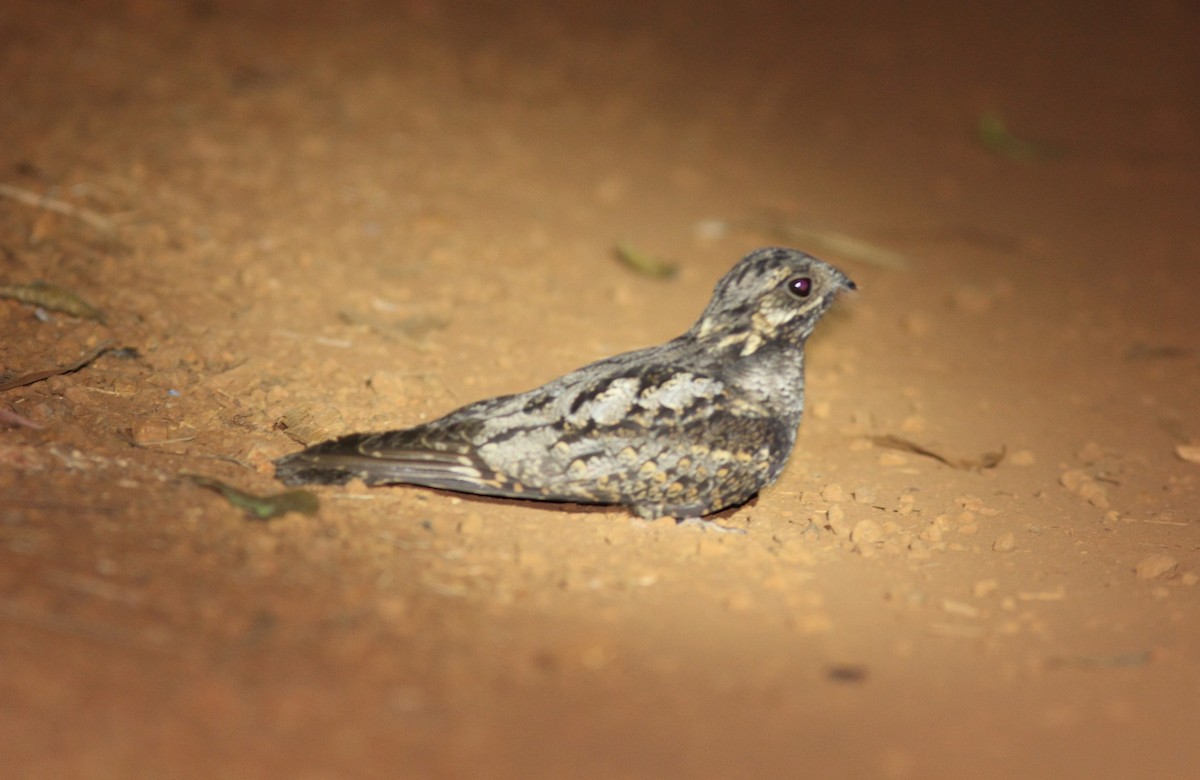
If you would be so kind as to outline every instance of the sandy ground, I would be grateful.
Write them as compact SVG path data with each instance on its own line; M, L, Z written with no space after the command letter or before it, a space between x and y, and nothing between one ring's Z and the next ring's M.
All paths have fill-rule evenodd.
M0 285L55 284L101 310L103 322L10 298L0 299L0 382L72 362L109 339L115 347L80 370L0 392L0 586L0 750L7 778L394 777L1193 777L1200 758L1200 500L1200 327L1200 13L1193 2L1157 2L1100 12L1093 3L934 4L918 9L866 3L591 3L338 3L13 0L0 14ZM416 489L320 488L321 511L259 521L180 474L199 473L260 494L279 490L269 463L309 436L409 425L482 397L529 388L593 359L676 336L698 316L716 279L750 248L795 243L843 267L861 289L829 315L808 347L810 409L785 476L751 504L712 519L742 535L637 521L621 510L489 500ZM675 279L646 278L613 259L617 241L679 263ZM975 130L994 111L1019 139L988 149ZM951 462L880 446L887 435L911 441ZM839 234L899 254L901 260L837 243ZM985 454L1004 451L998 466L972 469Z

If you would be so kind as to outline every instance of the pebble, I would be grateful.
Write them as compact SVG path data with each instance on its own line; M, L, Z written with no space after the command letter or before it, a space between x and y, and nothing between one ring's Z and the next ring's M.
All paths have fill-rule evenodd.
M921 539L913 539L908 546L908 558L915 560L923 560L931 557L931 553L929 548Z
M1017 597L1018 600L1028 602L1037 602L1060 601L1065 599L1065 589L1062 585L1052 590L1042 591L1026 591L1018 592Z
M971 495L960 495L955 498L955 502L963 509L969 512L977 512L982 509L984 505L982 499Z
M844 490L839 484L833 483L823 487L821 494L822 498L826 501L833 503L841 502L844 498Z
M844 510L839 505L834 505L829 508L827 512L827 524L832 532L836 535L841 536L846 536L849 530L846 523Z
M76 385L72 385L65 388L62 393L65 400L75 405L82 405L87 403L90 399L88 391L84 388Z
M859 544L868 545L881 541L883 537L883 530L877 522L868 519L864 519L856 523L850 533L850 540L855 543Z
M1020 466L1030 466L1036 464L1036 457L1032 451L1026 449L1022 449L1016 451L1009 456L1007 460L1009 465Z
M865 504L873 504L876 500L876 494L870 488L864 487L859 487L852 492L853 498L856 503Z
M1154 579L1170 575L1178 569L1178 561L1170 555L1159 553L1144 558L1135 567L1136 578L1145 580Z
M131 428L132 439L139 445L152 445L170 441L174 436L166 422L156 420L144 419L135 423Z
M1175 447L1175 452L1178 457L1183 460L1191 463L1200 464L1200 445L1184 444L1180 444Z
M1060 476L1060 484L1078 496L1100 509L1109 509L1110 505L1108 501L1105 488L1097 482L1084 471L1076 469L1063 472Z
M999 584L997 580L993 579L985 579L975 582L972 590L973 594L976 598L984 598L990 596L998 590Z
M980 613L979 608L967 603L949 599L943 599L941 605L943 611L947 613L971 618L978 617Z
M366 384L375 392L384 397L391 399L403 398L407 393L411 393L412 376L399 372L380 370L370 375Z
M995 538L992 544L992 550L998 552L1011 552L1015 547L1015 535L1010 531L1005 531Z

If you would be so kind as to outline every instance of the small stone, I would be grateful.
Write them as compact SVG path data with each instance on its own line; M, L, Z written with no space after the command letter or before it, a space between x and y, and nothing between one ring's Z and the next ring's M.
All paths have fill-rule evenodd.
M1065 588L1061 585L1052 590L1036 591L1026 591L1018 592L1017 597L1018 600L1028 602L1038 602L1061 601L1065 599Z
M77 406L86 404L90 399L89 395L86 389L76 385L70 385L64 389L62 394L64 399L70 403Z
M844 511L838 504L830 507L827 513L827 525L834 534L840 536L846 536L850 529L847 528Z
M1139 562L1135 568L1136 578L1145 580L1160 578L1174 573L1178 567L1178 561L1172 556L1160 553L1148 556Z
M863 504L873 504L876 500L876 495L872 489L865 487L859 487L853 491L853 498L856 503Z
M981 498L970 495L960 495L955 498L955 502L963 509L969 512L977 512L985 506Z
M941 528L935 524L930 524L920 533L919 538L923 541L933 543L942 541L943 536Z
M921 539L913 539L908 546L908 556L910 559L919 560L927 559L932 556L929 547Z
M863 545L871 545L880 541L883 537L883 531L880 525L873 520L865 519L856 523L851 531L850 536L851 541Z
M1009 465L1018 466L1030 466L1036 464L1036 457L1032 451L1026 449L1022 449L1014 452L1008 457L1007 461Z
M955 615L971 618L978 617L981 611L976 607L967 603L949 599L943 599L941 605L944 612Z
M822 498L826 501L833 503L841 502L844 498L844 492L841 486L835 483L826 485L821 492Z
M1010 531L1005 531L995 538L992 544L992 550L998 552L1011 552L1015 547L1015 535Z
M1094 506L1100 509L1108 509L1110 504L1107 498L1106 489L1098 483L1094 481L1090 481L1081 486L1077 492L1080 497L1086 500Z
M173 433L166 422L152 419L145 419L137 422L132 426L130 431L134 442L139 445L146 446L168 442L174 438Z
M977 598L984 598L989 596L998 590L999 585L996 579L984 579L976 582L972 588L973 595Z
M1183 460L1191 463L1200 464L1200 445L1186 444L1180 444L1175 447L1175 452L1178 457Z
M407 392L411 392L411 376L403 373L381 370L373 373L368 379L367 384L373 391L386 398L395 399L404 397Z
M1060 476L1060 483L1069 490L1098 508L1107 510L1110 506L1108 501L1105 488L1097 482L1084 471L1076 469L1063 472Z

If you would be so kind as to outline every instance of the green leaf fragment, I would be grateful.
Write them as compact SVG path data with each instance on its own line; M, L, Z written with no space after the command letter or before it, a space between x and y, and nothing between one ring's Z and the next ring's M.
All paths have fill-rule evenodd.
M230 504L245 511L250 519L267 520L292 512L310 515L315 514L319 508L319 499L315 494L304 490L291 490L271 495L261 496L243 491L213 478L195 474L187 474L186 476L199 486L220 493Z
M989 111L980 115L976 128L976 138L988 151L1015 160L1033 162L1054 159L1063 156L1065 150L1059 145L1044 141L1020 137L1010 132L1003 117L999 112Z
M87 319L103 323L104 317L101 311L84 300L73 291L43 282L35 282L30 284L14 285L0 285L0 298L14 299L27 304L37 306L47 310L60 312L83 319Z
M678 265L641 251L625 244L618 244L615 248L615 256L626 267L642 275L662 279L668 279L674 277L678 272Z

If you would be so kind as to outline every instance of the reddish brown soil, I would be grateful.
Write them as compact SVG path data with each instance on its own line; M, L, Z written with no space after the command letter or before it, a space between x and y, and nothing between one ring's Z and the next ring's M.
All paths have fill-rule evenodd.
M103 323L0 299L0 373L10 378L72 361L108 338L119 348L78 371L0 393L0 408L42 427L0 423L0 751L6 778L413 777L1195 777L1200 676L1200 465L1185 458L1200 441L1200 16L1194 3L1157 2L1104 12L1092 3L936 4L920 9L870 3L608 4L325 3L13 0L0 6L0 182L105 216L114 227L0 197L0 284L52 283L73 290L105 313ZM744 535L633 521L625 511L469 498L419 489L321 488L321 512L260 522L180 474L201 473L261 494L276 490L270 460L300 446L277 424L284 417L330 433L409 425L485 396L526 389L595 358L670 338L692 324L717 278L750 248L780 242L779 225L850 236L905 255L907 269L794 239L852 274L861 290L826 319L808 348L810 413L785 476L753 503L712 520ZM1062 156L1022 161L984 149L973 129L986 111L999 111L1017 134L1057 142ZM674 280L641 277L612 259L618 240L680 263ZM875 443L891 434L957 460L1006 449L995 469L961 469Z

